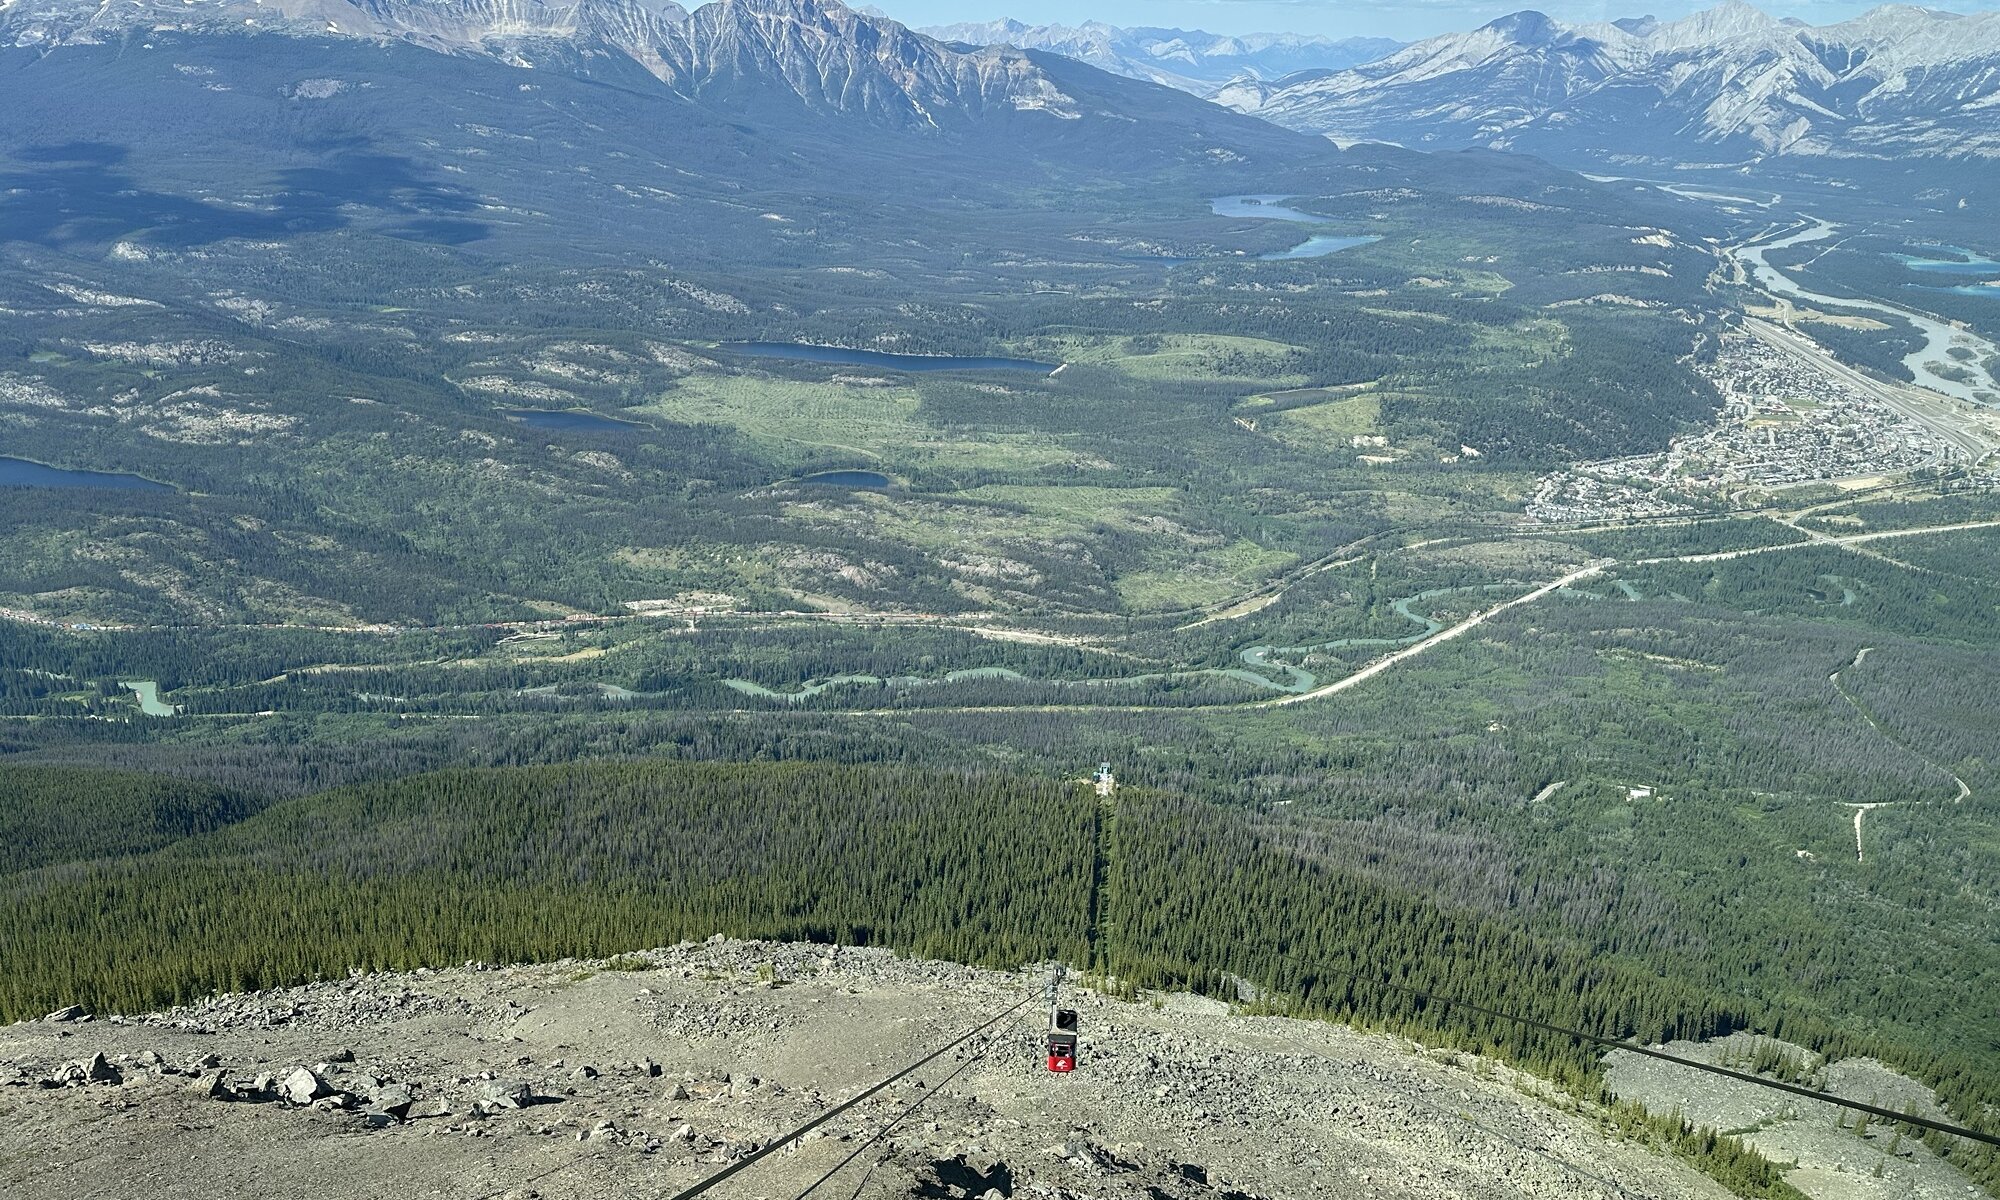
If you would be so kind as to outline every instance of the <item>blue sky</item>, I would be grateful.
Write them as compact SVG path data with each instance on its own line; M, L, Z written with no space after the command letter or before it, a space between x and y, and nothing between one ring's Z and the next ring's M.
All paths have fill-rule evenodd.
M864 0L908 25L930 25L1011 17L1035 24L1075 24L1091 18L1117 25L1149 25L1204 29L1221 33L1264 31L1386 36L1410 39L1471 27L1520 8L1533 7L1567 22L1652 14L1669 19L1711 4L1657 0L1633 0L1628 4L1607 4L1599 0L1350 0ZM1797 17L1814 24L1832 23L1868 10L1874 3L1838 0L1773 0L1757 5L1776 15ZM1942 3L1932 6L1961 11L2000 6L2000 0Z

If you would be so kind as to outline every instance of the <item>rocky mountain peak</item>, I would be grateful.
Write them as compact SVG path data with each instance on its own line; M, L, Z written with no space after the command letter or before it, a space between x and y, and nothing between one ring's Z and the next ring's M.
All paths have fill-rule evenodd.
M1499 18L1482 27L1484 31L1493 33L1517 45L1526 46L1540 46L1548 44L1564 34L1563 27L1541 12L1530 10L1523 10Z

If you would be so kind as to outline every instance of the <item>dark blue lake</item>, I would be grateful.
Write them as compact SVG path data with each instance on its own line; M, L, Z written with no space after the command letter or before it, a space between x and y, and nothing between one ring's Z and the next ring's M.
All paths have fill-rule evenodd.
M570 410L505 409L505 415L511 419L535 428L568 431L590 431L620 433L633 433L647 428L640 423L607 418L592 413Z
M801 482L808 484L860 490L886 490L894 486L894 482L890 477L877 472L857 470L841 470L819 473L804 477Z
M91 488L121 490L145 490L172 491L171 487L135 475L60 469L20 459L0 457L0 485L9 486L58 488Z
M1053 372L1059 364L1014 358L900 354L798 343L760 342L732 342L723 344L724 349L753 357L884 368L912 372L930 372L960 370L993 370Z

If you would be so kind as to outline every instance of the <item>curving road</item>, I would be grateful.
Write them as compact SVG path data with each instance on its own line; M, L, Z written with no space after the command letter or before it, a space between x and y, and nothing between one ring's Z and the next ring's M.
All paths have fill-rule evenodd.
M1522 596L1485 610L1332 683L1297 695L1252 703L1247 707L1262 708L1280 707L1321 699L1358 685L1398 664L1464 634L1503 612L1538 600L1566 586L1603 573L1616 560L1600 560L1542 585Z

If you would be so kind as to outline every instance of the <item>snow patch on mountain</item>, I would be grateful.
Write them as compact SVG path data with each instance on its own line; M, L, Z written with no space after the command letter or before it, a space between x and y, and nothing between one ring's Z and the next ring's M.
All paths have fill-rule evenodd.
M1381 38L1333 38L1283 33L1261 33L1232 36L1173 28L1121 28L1091 20L1078 25L1030 26L1014 19L927 27L925 33L946 42L975 45L1003 45L1064 55L1113 73L1150 81L1202 95L1235 78L1272 80L1304 70L1341 69L1376 59L1399 48L1403 43Z
M1349 138L1371 137L1419 146L1503 145L1526 150L1681 157L1696 147L1751 159L1772 155L1895 157L1902 154L2000 157L2000 123L1993 116L2000 87L2000 11L1966 16L1902 5L1886 5L1848 21L1820 27L1779 20L1739 0L1674 21L1632 20L1568 26L1537 12L1516 13L1471 31L1421 41L1371 64L1268 85L1240 80L1212 94L1219 103L1303 130Z

